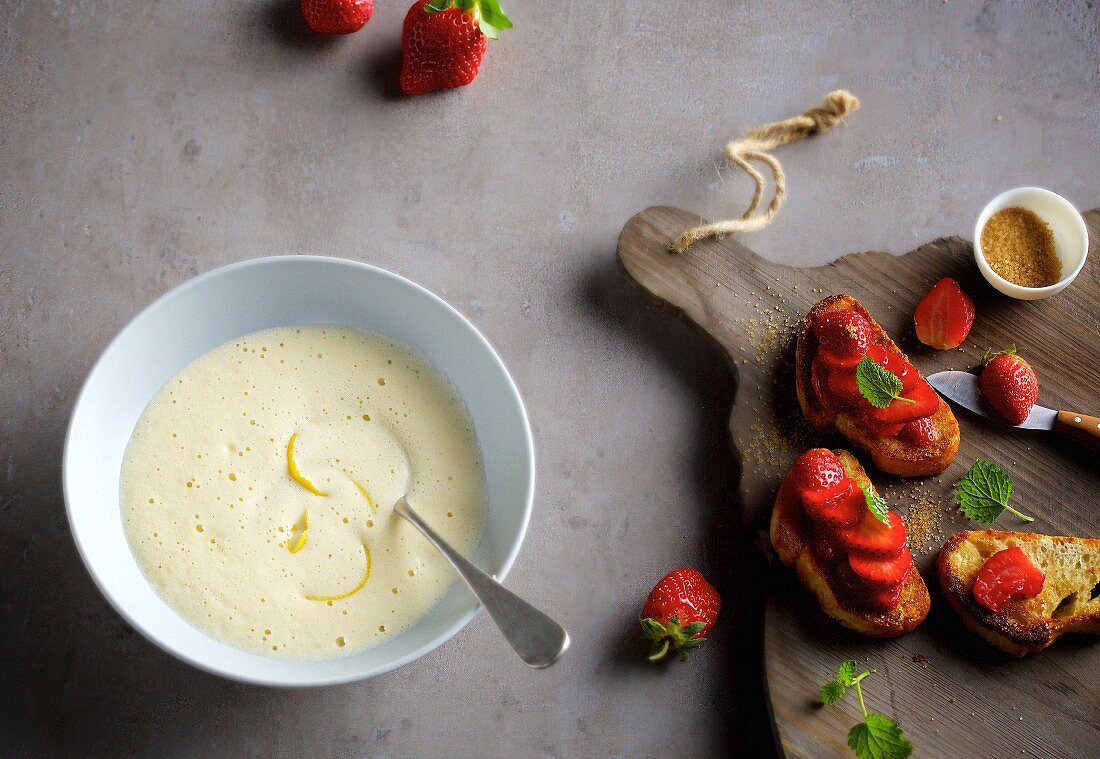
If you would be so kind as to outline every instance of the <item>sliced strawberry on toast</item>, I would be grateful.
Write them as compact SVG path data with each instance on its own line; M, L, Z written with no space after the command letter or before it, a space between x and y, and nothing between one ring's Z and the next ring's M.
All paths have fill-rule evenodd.
M881 471L904 476L924 476L942 473L954 459L959 445L959 425L950 408L936 393L889 336L858 301L850 295L836 294L819 301L805 317L796 345L796 392L802 412L810 424L821 431L837 431L869 455ZM852 362L856 356L870 359L894 376L900 385L896 398L879 409L860 392L854 374L860 361Z
M814 594L824 611L847 627L873 637L895 637L910 631L923 621L930 607L929 593L906 546L906 529L898 515L886 511L885 522L870 509L869 500L878 493L854 455L845 451L812 448L797 459L779 491L771 517L770 539L782 563L796 570L799 580Z

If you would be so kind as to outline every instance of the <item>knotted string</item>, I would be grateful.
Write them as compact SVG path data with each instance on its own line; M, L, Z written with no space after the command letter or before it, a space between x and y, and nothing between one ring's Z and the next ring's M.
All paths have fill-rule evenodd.
M695 242L708 238L720 238L731 233L759 230L769 224L778 211L786 196L785 174L779 162L768 152L778 147L825 131L841 122L845 115L858 109L860 104L857 98L845 90L838 90L827 95L823 105L809 110L798 116L752 129L742 138L729 142L725 150L726 160L747 173L755 183L753 198L741 218L728 220L695 227L684 232L669 248L672 253L682 253ZM765 177L751 162L761 162L771 170L775 188L771 202L763 212L757 213L766 185Z

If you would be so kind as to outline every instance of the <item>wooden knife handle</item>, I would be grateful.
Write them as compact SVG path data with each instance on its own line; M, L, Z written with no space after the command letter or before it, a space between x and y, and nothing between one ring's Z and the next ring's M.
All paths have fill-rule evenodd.
M1058 411L1053 430L1058 433L1078 441L1095 450L1100 451L1100 418L1069 411Z

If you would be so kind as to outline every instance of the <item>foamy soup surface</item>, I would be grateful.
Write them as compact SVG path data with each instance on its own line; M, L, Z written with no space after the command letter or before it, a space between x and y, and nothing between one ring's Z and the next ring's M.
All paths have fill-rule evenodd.
M138 564L161 596L189 622L217 639L246 650L278 658L313 659L347 655L379 643L416 623L438 600L455 577L450 565L414 528L392 513L395 500L407 490L410 502L454 545L468 554L477 546L485 527L486 493L479 449L467 411L443 377L403 345L381 336L343 326L268 329L231 341L198 358L167 383L144 411L129 442L122 469L121 491L124 526Z

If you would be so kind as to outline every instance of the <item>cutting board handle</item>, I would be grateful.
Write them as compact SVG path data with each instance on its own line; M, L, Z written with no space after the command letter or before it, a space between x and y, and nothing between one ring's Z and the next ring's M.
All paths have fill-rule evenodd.
M1070 411L1059 411L1054 426L1054 431L1084 444L1094 450L1100 451L1100 418Z

